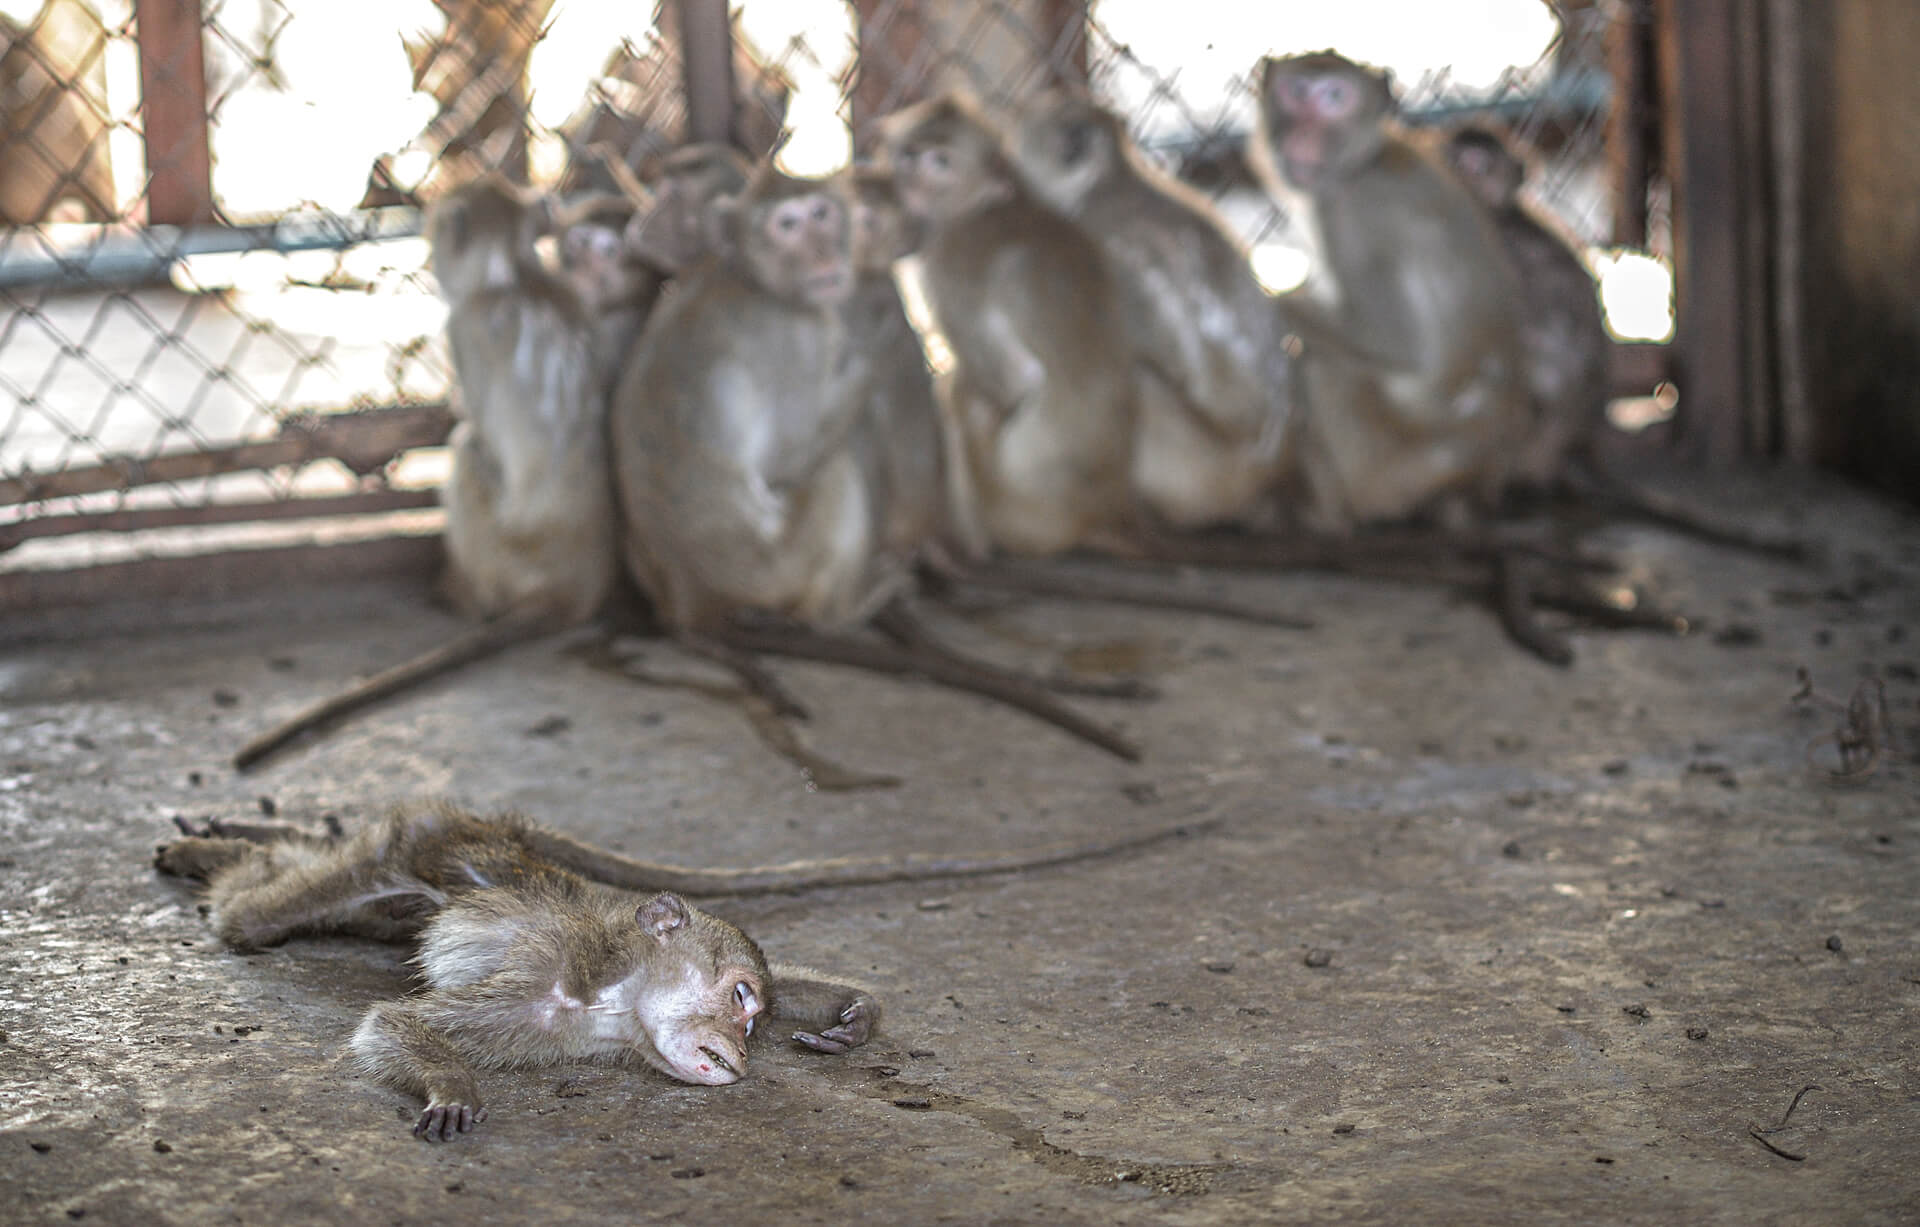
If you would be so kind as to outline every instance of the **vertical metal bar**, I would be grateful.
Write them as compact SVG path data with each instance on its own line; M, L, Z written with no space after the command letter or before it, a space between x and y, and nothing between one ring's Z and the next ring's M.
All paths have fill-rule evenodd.
M142 92L143 133L148 177L147 210L149 224L189 225L213 220L206 90L200 0L134 0Z
M734 79L732 33L727 0L674 0L678 11L682 48L684 88L688 106L688 131L691 140L705 142L732 142L734 134L735 83Z
M1742 288L1745 241L1739 168L1747 131L1737 107L1735 0L1663 0L1663 37L1670 41L1669 97L1677 103L1680 133L1675 213L1676 297L1678 315L1675 344L1681 395L1680 426L1686 452L1714 468L1729 465L1743 453L1746 396L1743 314L1748 304Z
M1064 62L1052 62L1048 66L1052 74L1059 79L1082 85L1086 84L1088 48L1087 27L1089 6L1086 0L1042 0L1040 18L1041 28L1049 40L1049 46L1055 48L1065 46L1070 49Z
M1648 243L1648 189L1654 150L1652 138L1657 112L1653 46L1654 23L1651 0L1631 0L1613 12L1607 32L1609 70L1615 86L1608 122L1607 145L1614 198L1613 243L1643 249Z

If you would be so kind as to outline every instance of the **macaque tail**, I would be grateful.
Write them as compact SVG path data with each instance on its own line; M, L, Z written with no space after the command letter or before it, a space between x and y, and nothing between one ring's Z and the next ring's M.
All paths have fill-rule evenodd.
M588 845L558 832L538 827L530 828L523 837L531 853L594 881L632 891L668 891L699 896L767 894L804 889L990 875L1075 862L1129 851L1208 830L1220 820L1204 818L1155 828L1142 834L1044 845L1026 850L977 856L912 853L894 856L812 859L754 868L690 868L640 861Z
M519 604L496 618L465 631L448 642L380 672L339 693L310 706L243 746L232 759L236 769L244 772L256 766L300 736L334 724L352 713L469 663L497 653L548 630L554 625L545 601Z

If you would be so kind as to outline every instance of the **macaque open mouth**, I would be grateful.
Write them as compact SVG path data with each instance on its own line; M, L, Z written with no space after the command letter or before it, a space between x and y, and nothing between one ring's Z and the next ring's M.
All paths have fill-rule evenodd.
M735 1067L729 1059L711 1047L703 1046L698 1050L719 1068L738 1077L743 1076L742 1071Z

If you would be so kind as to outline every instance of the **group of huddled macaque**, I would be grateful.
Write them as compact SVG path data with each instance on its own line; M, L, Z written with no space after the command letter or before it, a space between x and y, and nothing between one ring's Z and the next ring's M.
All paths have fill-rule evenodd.
M1366 536L1375 526L1425 516L1444 528L1413 545L1414 558L1537 565L1545 550L1508 554L1480 525L1511 488L1550 489L1595 472L1587 447L1605 421L1608 346L1592 278L1575 252L1517 201L1523 164L1492 134L1466 130L1435 158L1399 129L1387 78L1330 52L1262 61L1252 163L1264 187L1305 225L1317 263L1305 289L1276 298L1260 286L1240 245L1206 201L1143 158L1118 117L1081 97L1054 91L1000 118L957 96L922 102L879 121L879 158L831 180L796 179L720 146L687 146L614 193L563 205L488 177L441 201L427 226L464 411L447 488L447 597L488 624L469 637L373 679L246 747L243 766L305 728L510 640L594 617L625 570L676 640L726 664L785 715L805 710L753 658L769 650L919 674L1016 704L1128 757L1138 750L1047 693L1074 687L965 658L930 635L901 600L921 574L947 584L1007 582L995 559L1093 550L1141 564L1289 556L1273 530L1305 530L1319 559L1407 540ZM937 389L892 272L914 252L953 368ZM1500 612L1517 639L1552 660L1571 659L1565 640L1532 622L1532 589L1505 590Z
M1047 93L1005 120L954 96L919 103L882 120L878 163L826 180L797 179L713 145L676 151L642 184L563 206L490 177L452 192L427 226L464 411L448 480L445 595L484 626L311 712L242 751L243 766L310 725L507 641L594 618L626 573L679 643L730 665L771 704L802 710L753 660L767 650L913 672L1013 703L1123 754L1134 749L1047 695L1053 684L967 658L929 635L902 599L924 572L952 585L983 579L1003 556L1047 557L1082 548L1146 563L1206 556L1224 527L1248 541L1287 525L1359 545L1359 530L1425 513L1441 521L1428 549L1448 549L1513 486L1554 487L1584 461L1607 404L1607 345L1592 281L1576 254L1516 202L1522 165L1494 136L1464 131L1433 159L1392 123L1396 104L1384 76L1328 52L1263 61L1254 162L1263 185L1304 219L1318 263L1304 291L1269 296L1220 218L1192 192L1146 162L1118 118L1080 97ZM865 992L769 965L751 939L673 893L725 893L1004 870L1108 852L1141 839L987 859L811 862L752 871L691 871L630 861L527 825L441 809L398 814L349 838L220 823L160 849L161 868L207 882L216 925L229 946L250 950L313 931L418 938L425 993L370 1010L351 1043L364 1070L427 1101L415 1133L445 1139L482 1119L473 1069L633 1054L673 1077L718 1085L741 1076L747 1037L764 1014L795 1019L801 1044L840 1052L867 1039L879 1009ZM895 262L914 251L953 367L938 389L893 277ZM1532 600L1524 586L1504 594L1511 627ZM636 903L587 881L658 892Z

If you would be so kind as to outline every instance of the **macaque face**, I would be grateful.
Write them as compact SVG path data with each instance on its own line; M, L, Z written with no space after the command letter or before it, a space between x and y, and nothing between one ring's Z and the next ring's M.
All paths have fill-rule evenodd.
M768 1003L763 972L745 967L708 968L689 963L676 986L656 985L651 999L642 1014L654 1051L656 1068L678 1080L701 1085L728 1085L741 1079L747 1071L747 1043Z
M822 191L779 199L761 211L758 237L763 248L772 254L782 272L782 278L791 295L814 305L830 306L845 301L853 286L852 249L849 210L838 197Z
M1380 145L1379 123L1394 107L1385 80L1336 56L1318 55L1267 62L1262 107L1272 150L1288 181L1307 190L1368 158Z
M892 141L891 166L897 195L903 208L916 220L938 224L948 221L1005 192L1004 165L996 161L996 140L990 132L958 114L943 114L917 125Z
M624 244L621 230L606 225L583 223L568 227L561 240L561 262L576 290L586 302L592 304L607 303L619 298L626 288L627 274L623 268Z

